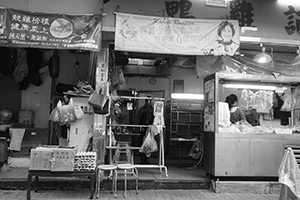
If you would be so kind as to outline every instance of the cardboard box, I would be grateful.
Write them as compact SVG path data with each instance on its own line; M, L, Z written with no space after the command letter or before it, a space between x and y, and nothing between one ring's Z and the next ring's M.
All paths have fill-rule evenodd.
M51 171L74 171L74 164L75 156L77 152L77 148L73 147L61 147L53 149L52 155L51 166Z
M20 110L18 116L18 121L19 123L28 124L33 124L34 118L34 111L30 110Z
M45 170L50 171L51 169L51 168L52 148L41 148L37 147L39 148L31 149L30 158L30 165L29 170Z

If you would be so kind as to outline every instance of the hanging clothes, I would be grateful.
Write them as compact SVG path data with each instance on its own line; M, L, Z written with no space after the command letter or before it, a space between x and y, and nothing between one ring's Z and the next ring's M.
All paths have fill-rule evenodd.
M13 74L14 71L17 64L17 60L18 54L16 49L15 48L1 47L0 48L0 56L1 54L0 61L0 73L2 73L4 75L9 75Z
M22 128L10 128L10 130L9 128L11 137L10 144L10 150L16 151L20 151L21 149L21 147L23 139L26 129Z
M27 53L27 57L26 55L28 67L28 74L20 83L20 90L26 90L28 87L30 83L31 83L36 86L40 86L42 83L41 76L40 78L39 70L41 66L43 53L38 49L34 48L28 48L26 49Z
M16 83L20 83L26 76L27 78L28 72L27 55L27 53L25 49L17 49L18 53L17 65L13 73L14 79Z

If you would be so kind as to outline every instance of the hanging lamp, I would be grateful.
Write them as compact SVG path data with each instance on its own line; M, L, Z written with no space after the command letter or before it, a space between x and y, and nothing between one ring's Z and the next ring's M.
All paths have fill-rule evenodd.
M296 56L291 63L292 66L299 65L300 63L300 45L297 50L297 55Z
M262 48L262 52L256 55L255 56L253 59L254 62L259 63L266 64L264 63L269 63L273 60L272 59L271 55L270 55L266 53L265 52L265 48L261 43L260 46Z

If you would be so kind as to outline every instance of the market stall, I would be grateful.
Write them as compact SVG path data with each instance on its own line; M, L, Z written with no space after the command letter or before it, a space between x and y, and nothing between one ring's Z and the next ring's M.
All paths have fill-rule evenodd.
M249 177L270 178L278 177L278 171L284 152L285 147L289 145L300 145L298 132L299 120L299 88L298 86L299 78L294 76L270 75L257 75L225 73L219 72L208 76L204 80L204 89L205 93L204 108L204 139L205 143L204 148L204 169L208 175L216 177ZM242 110L246 118L246 120L233 123L229 120L232 112L225 100L231 94L235 94L238 98L238 108Z

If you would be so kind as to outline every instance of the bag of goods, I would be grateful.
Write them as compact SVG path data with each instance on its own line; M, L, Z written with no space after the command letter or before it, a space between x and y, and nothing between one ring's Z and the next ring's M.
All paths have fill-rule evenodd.
M158 146L156 141L155 141L154 137L151 133L151 131L152 130L148 129L146 135L146 136L140 150L138 150L140 151L138 152L145 153L147 157L150 157L152 153L158 150Z

